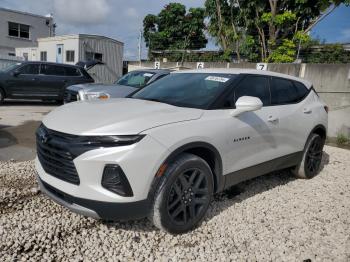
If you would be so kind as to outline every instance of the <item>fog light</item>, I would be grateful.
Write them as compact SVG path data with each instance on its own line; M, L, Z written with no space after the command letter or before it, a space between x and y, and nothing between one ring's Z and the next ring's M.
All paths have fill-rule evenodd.
M102 181L102 186L108 190L122 196L129 197L133 196L133 193L129 183L122 169L117 165L106 165L103 172Z

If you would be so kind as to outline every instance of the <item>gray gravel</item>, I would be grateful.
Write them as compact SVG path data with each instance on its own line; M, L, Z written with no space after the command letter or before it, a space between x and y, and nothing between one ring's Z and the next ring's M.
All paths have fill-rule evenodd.
M350 261L350 151L326 146L322 172L312 180L296 180L287 172L281 172L264 176L241 184L215 197L205 220L199 228L185 235L175 236L159 231L146 220L109 224L76 215L55 204L37 191L34 176L35 172L32 161L26 162L0 162L0 260L10 261L15 260L85 260L136 261L151 260L166 261L170 260L225 261L231 260L258 261L276 260L281 261L301 261L309 259L313 261Z

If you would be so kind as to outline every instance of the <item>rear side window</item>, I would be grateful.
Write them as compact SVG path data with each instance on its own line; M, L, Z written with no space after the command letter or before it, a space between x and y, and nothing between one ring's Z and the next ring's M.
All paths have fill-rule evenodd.
M42 64L41 70L41 74L48 75L61 76L65 76L65 67L61 66L46 64Z
M33 74L31 75L39 74L39 69L40 65L38 64L29 64L25 65L18 70L20 74Z
M65 68L66 74L66 76L81 76L80 70L77 68L71 67L67 67Z
M265 107L266 106L270 105L270 94L269 87L268 78L263 76L246 76L238 85L235 90L235 103L240 97L245 96L251 96L260 98L260 99Z
M272 105L288 104L297 102L300 100L299 97L296 87L293 85L292 81L280 78L277 78L273 77L272 79L271 92Z
M304 98L309 91L302 83L298 82L294 82L295 87L296 87L299 98L300 99Z

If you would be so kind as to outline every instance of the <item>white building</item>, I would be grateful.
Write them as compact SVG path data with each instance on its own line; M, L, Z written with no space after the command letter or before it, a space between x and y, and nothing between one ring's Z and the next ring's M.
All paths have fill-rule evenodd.
M121 42L104 36L80 34L73 35L67 35L43 38L38 38L38 46L35 48L16 48L16 56L27 58L31 61L44 61L71 64L75 64L80 61L100 60L104 64L93 67L89 72L96 82L109 83L113 82L122 75L123 59L123 48L124 44Z
M51 16L43 16L19 11L2 8L0 8L0 56L15 56L15 47L36 47L38 38L54 36L55 25Z

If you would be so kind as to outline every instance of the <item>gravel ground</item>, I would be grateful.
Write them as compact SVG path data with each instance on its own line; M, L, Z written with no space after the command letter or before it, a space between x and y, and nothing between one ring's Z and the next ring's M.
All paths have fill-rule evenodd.
M269 260L288 261L350 261L350 151L331 147L325 147L322 171L319 175L311 180L295 180L287 171L267 175L241 184L221 194L216 196L202 225L191 233L175 236L159 231L146 220L108 224L74 214L55 204L36 190L34 162L0 162L0 260L10 261L15 260L81 260L140 261L144 260L173 261L183 260L216 261L238 260L243 261L265 261Z

